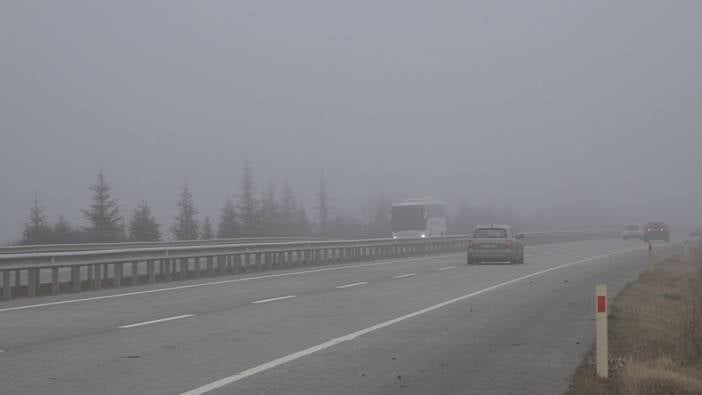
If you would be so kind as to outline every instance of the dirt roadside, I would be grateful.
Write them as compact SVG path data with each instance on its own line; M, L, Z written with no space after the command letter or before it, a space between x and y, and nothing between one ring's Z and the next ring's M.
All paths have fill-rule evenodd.
M595 376L594 352L587 356L573 377L573 383L567 394L571 395L596 394L671 394L702 394L702 249L690 248L688 254L680 254L659 263L640 275L638 279L623 289L610 305L609 328L610 378L606 381Z

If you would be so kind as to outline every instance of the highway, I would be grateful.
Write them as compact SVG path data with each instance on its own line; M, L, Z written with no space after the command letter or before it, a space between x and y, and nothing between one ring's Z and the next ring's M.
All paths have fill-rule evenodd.
M651 256L641 241L602 240L528 246L525 265L489 264L466 266L464 254L408 258L214 278L33 299L20 299L0 304L0 394L32 393L37 394L183 394L346 394L509 393L558 394L567 389L569 377L593 344L592 301L595 283L607 284L612 294L654 262L679 250L679 243L657 243Z

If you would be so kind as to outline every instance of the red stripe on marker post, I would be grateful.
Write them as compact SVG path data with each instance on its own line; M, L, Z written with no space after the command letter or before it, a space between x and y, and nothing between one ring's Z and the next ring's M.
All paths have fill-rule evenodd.
M602 295L598 295L597 298L597 313L606 313L606 309L607 305L606 300L606 296Z

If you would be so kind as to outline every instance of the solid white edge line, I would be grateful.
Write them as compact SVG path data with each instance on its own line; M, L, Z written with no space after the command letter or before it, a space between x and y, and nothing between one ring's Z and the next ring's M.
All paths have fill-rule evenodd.
M449 266L440 268L436 269L439 271L442 271L454 269L457 267L454 266Z
M339 289L343 289L358 286L368 284L367 282L357 282L355 283L347 284L338 286L335 288Z
M284 296L266 299L254 301L250 302L253 304L258 304L265 303L282 300L289 299L297 297L297 295L286 295L288 296Z
M416 273L409 273L407 274L406 274L394 276L394 278L399 279L404 278L411 277L416 275Z
M154 320L136 323L127 325L120 326L117 328L122 329L126 329L143 326L158 323L170 321L180 319L192 317L195 315L193 314L184 314L186 315L182 315L170 317Z
M185 289L234 283L263 279L284 277L314 273L377 266L400 263L413 262L429 259L444 258L453 256L464 255L465 253L455 253L406 259L395 259L372 263L344 265L318 269L258 276L239 278L227 280L170 287L141 291L137 291L110 295L67 300L37 304L18 306L0 309L0 313L5 312L68 304L92 301L96 301L123 297L157 293Z
M323 343L279 358L262 364L213 382L183 393L180 395L200 395L218 389L246 378L328 348L344 342L353 340L358 337L444 307L482 294L514 283L560 269L616 255L642 250L643 248L634 249L615 252L556 266L496 284L486 288L455 298L440 303L378 324L343 336L335 338Z

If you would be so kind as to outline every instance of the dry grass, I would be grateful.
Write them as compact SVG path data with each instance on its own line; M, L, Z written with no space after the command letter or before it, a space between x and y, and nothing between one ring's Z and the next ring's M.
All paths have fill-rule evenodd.
M699 370L681 368L681 367L669 358L663 357L651 362L631 361L624 365L621 375L622 393L628 395L654 395L663 394L672 395L695 394L702 394L702 376Z
M628 285L616 298L610 307L609 326L610 358L610 380L602 380L596 377L594 371L594 355L590 355L576 372L569 394L702 394L702 256L694 254L684 257L674 257L662 262L640 275L636 281Z

